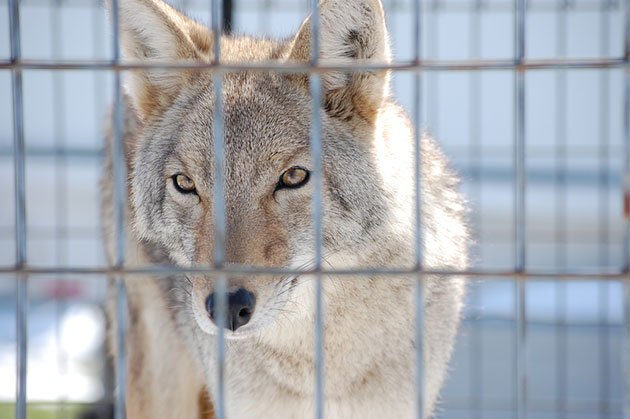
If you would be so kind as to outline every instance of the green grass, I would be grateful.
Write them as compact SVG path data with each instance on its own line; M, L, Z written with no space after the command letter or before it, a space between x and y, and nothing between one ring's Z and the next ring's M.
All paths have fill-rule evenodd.
M90 405L68 403L64 404L58 403L29 403L27 407L27 415L28 419L64 419L77 418L79 414L90 407ZM0 403L0 418L5 419L15 419L15 403Z

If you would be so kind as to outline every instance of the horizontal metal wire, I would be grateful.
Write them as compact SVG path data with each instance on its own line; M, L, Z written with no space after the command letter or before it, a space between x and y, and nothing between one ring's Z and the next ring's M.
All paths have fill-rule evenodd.
M210 266L181 267L173 266L152 266L145 266L116 268L100 267L78 267L66 266L44 267L17 266L0 267L0 275L25 273L31 275L64 274L72 275L77 274L85 275L112 274L129 276L138 275L209 274L217 275L228 274L275 275L299 276L310 275L365 276L375 275L398 276L422 275L443 276L463 276L471 278L497 279L512 278L519 280L547 279L572 281L577 280L594 280L617 281L628 277L628 272L612 270L607 271L591 270L586 269L570 271L529 270L519 271L494 269L480 270L473 269L467 270L451 270L406 268L376 268L330 269L304 269L270 268L240 265L228 266L217 268Z
M144 69L179 70L213 70L226 72L247 71L272 71L284 73L309 72L316 73L331 71L374 71L383 70L406 71L463 71L486 70L514 70L518 71L535 70L566 69L597 69L630 67L630 62L624 57L606 58L533 59L527 59L520 61L512 59L488 60L472 60L468 59L456 60L418 60L400 61L389 64L375 64L364 61L357 60L356 64L337 64L333 65L275 61L269 62L234 63L170 62L156 63L136 62L116 63L110 60L0 60L0 70L20 69L25 70L102 70L123 71Z
M502 0L484 0L480 7L476 1L432 0L423 1L427 14L450 12L458 13L463 12L513 12L513 3ZM280 0L267 0L263 2L253 0L237 2L239 7L245 7L249 10L260 11L267 11L273 9L280 9L286 12L305 12L304 2ZM605 11L620 10L620 0L591 0L572 2L566 9L572 11ZM527 7L528 12L558 12L558 0L546 0L544 1L529 1ZM57 0L62 7L69 8L83 8L102 9L102 3L98 0L87 1L83 0ZM387 10L391 12L410 12L413 6L411 2L396 0L386 2ZM196 1L186 0L187 4L186 10L202 10L207 7L207 1L201 0ZM41 6L50 4L49 0L21 0L21 6ZM0 0L0 6L7 5L7 0Z
M97 144L91 147L80 145L69 145L64 147L26 144L25 153L28 158L43 158L65 156L80 159L101 159L104 155L102 148ZM462 142L447 143L449 157L458 163L458 173L465 178L470 175L465 171L473 167L477 170L483 170L504 179L505 173L496 171L504 169L505 165L495 164L491 169L487 163L480 169L478 165L472 164L478 159L471 159L464 149L466 143ZM567 157L573 159L592 159L594 153L599 150L597 145L572 144L571 148L566 150ZM484 144L483 151L484 155L490 158L510 156L512 152L511 144ZM610 172L607 168L595 170L590 170L578 168L568 168L568 177L584 179L593 173L597 176L603 172ZM550 145L544 145L528 144L528 157L537 158L549 156ZM530 183L532 174L536 177L545 176L551 176L555 179L555 172L547 171L533 167L528 167L528 181ZM9 157L13 158L13 147L0 144L0 159ZM618 155L623 152L622 144L613 144L608 146L611 155ZM616 183L620 177L617 172L608 174ZM463 160L466 166L463 168ZM599 182L597 177L593 179Z

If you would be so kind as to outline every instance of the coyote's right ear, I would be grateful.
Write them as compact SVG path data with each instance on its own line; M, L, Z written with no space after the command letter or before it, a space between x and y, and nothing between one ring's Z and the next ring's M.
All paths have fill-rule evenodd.
M212 35L206 28L188 18L160 0L119 0L118 18L121 44L123 56L126 60L156 65L175 62L196 61L205 62L209 61L212 48ZM133 103L141 118L145 119L171 104L190 72L164 69L143 70L133 70L128 86ZM112 10L111 0L106 0L112 19L116 11Z

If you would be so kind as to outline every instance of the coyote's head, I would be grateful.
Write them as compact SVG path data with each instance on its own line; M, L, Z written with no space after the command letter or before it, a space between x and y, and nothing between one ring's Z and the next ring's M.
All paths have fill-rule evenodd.
M224 72L222 86L225 157L223 171L226 227L225 263L269 267L300 268L313 263L314 231L311 215L314 170L310 152L311 102L308 73L252 70ZM133 226L138 237L163 259L185 266L213 264L215 212L213 193L215 183L213 123L215 107L212 70L157 69L134 69L127 83L128 93L142 126L128 156ZM401 219L412 216L412 210L402 216L401 202L407 202L413 177L407 157L386 163L393 150L404 148L400 156L409 156L409 126L387 127L383 112L399 112L388 107L388 72L376 70L359 72L329 71L321 73L323 89L322 113L324 263L347 267L389 264L403 252ZM212 63L214 38L209 30L187 18L159 0L120 0L120 32L125 60L158 65L172 63ZM321 3L320 24L321 65L328 66L357 63L386 65L391 60L382 6L378 0L329 0ZM227 337L245 336L284 310L286 301L300 299L303 277L271 275L264 277L242 274L229 277ZM281 42L238 37L222 37L220 63L230 65L270 62L303 65L311 59L311 24L307 18L294 38ZM190 275L177 286L185 288L183 295L202 330L215 333L213 296L216 278L208 275ZM297 316L310 314L310 298L289 308Z

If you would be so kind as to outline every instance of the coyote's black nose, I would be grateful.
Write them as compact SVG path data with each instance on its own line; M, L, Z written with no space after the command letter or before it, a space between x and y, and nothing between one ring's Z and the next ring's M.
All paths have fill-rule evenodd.
M255 296L250 292L244 288L240 288L234 292L227 294L227 310L224 327L234 331L240 327L248 323L251 318L252 317L255 305ZM215 308L216 304L214 292L208 296L206 303L206 308L213 322L217 323L217 314Z

